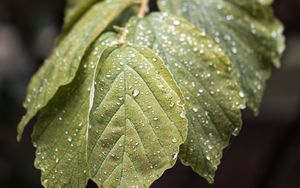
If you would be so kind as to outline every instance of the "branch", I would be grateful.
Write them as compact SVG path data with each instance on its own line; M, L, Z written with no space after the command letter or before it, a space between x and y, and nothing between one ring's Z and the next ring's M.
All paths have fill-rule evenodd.
M145 13L148 11L149 7L148 6L149 0L142 0L140 9L138 15L138 17L144 17Z

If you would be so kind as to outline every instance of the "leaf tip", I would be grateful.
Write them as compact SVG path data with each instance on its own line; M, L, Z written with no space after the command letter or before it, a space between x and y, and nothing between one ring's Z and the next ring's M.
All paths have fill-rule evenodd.
M27 116L23 116L20 122L17 127L17 141L20 142L22 138L24 130L25 127L28 122L28 118L25 117Z

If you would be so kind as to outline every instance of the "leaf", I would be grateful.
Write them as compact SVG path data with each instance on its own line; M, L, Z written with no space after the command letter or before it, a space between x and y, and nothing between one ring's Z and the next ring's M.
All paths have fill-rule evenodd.
M83 14L96 3L104 0L68 0L67 5L64 22L64 30L66 30L70 29L71 26L78 21Z
M273 0L209 0L192 0L188 1L182 0L159 0L159 5L160 9L183 17L187 19L192 23L202 28L211 36L215 39L226 52L234 66L240 84L247 100L247 104L257 115L264 91L266 81L269 77L271 72L271 67L270 63L273 63L276 67L280 67L280 58L284 48L284 38L282 35L283 28L281 24L273 15L271 8L268 6Z
M87 11L97 3L105 1L103 0L68 0L68 4L66 9L64 22L63 31L58 41L66 35L72 27ZM130 16L136 14L136 12L138 8L132 5L133 6L128 6L128 10L125 10L116 20L120 22L121 23L126 21L127 23L129 15ZM123 24L116 23L116 25L121 25ZM139 2L135 0L136 4Z
M173 166L176 160L180 145L185 141L187 132L187 120L184 115L183 98L176 84L160 58L155 55L151 50L136 46L125 46L106 48L99 61L103 42L99 40L85 59L72 83L61 88L57 94L42 112L33 134L33 140L37 148L35 164L37 168L42 170L42 182L45 187L82 187L86 186L88 179L92 179L100 187L149 187L152 182L162 175L165 170Z
M133 0L112 0L101 2L92 7L78 22L66 37L59 44L44 64L33 77L30 82L27 91L27 95L23 105L27 110L26 114L22 119L18 126L18 140L20 140L26 125L39 110L46 106L48 102L55 94L59 88L61 86L69 84L73 79L77 71L83 56L90 45L106 28L120 13L133 3Z
M189 123L188 135L187 140L181 148L180 153L180 158L184 164L192 166L194 170L204 177L210 182L213 182L213 177L222 156L222 151L228 144L231 135L239 132L241 125L241 115L240 108L244 108L244 102L239 96L240 89L233 75L231 66L227 57L220 48L210 37L206 36L204 32L189 23L183 19L166 14L155 13L143 19L141 18L133 18L128 25L128 32L126 40L130 43L136 43L150 47L161 56L174 76L185 97L187 116Z

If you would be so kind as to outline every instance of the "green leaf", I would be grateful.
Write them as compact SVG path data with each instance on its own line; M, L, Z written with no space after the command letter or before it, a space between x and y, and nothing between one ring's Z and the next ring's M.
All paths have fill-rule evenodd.
M211 36L215 39L226 52L234 66L240 84L243 90L247 100L247 104L257 115L264 91L266 81L269 77L271 72L271 62L278 68L280 65L280 58L284 48L284 38L282 35L283 28L280 22L274 17L271 9L268 5L273 1L271 0L192 0L188 1L184 0L159 0L159 5L160 9L183 17L187 19L192 23L202 28Z
M68 0L67 8L66 9L64 22L63 31L59 39L63 38L69 31L78 20L92 7L97 3L102 1L103 2L105 0ZM128 21L128 17L132 15L137 13L139 7L134 5L128 7L128 10L126 10L115 20L121 23L126 21L127 22ZM137 5L139 4L139 1L135 0L136 4ZM121 25L123 24L116 23L116 25Z
M64 30L66 30L70 29L70 27L80 19L80 17L84 15L84 13L96 3L104 0L68 0L65 14L64 25Z
M25 126L38 111L47 105L48 101L53 97L59 88L61 86L69 84L73 79L77 71L83 56L90 45L106 28L122 12L133 3L133 0L111 0L98 3L94 6L78 21L74 27L65 37L54 50L53 52L43 65L33 77L29 84L26 98L23 106L27 109L27 113L22 119L18 126L18 140L20 140Z
M182 147L180 151L180 158L184 164L192 166L194 170L204 177L210 182L213 182L213 177L222 156L222 151L228 144L231 135L239 132L241 125L241 115L240 108L244 107L244 101L239 97L240 89L236 81L232 72L232 67L227 57L216 43L201 30L192 25L183 19L166 14L155 13L143 19L134 17L128 25L127 41L131 43L136 43L150 47L162 57L175 78L185 97L187 116L189 123L188 135L187 140Z
M183 98L177 85L159 57L150 50L139 46L125 46L106 48L99 61L103 42L101 40L94 45L88 56L85 57L76 77L71 84L61 88L57 94L41 112L41 116L34 130L33 137L34 144L37 148L35 164L37 168L42 170L42 182L45 187L82 187L86 186L88 179L92 179L100 187L149 187L152 182L160 177L165 170L173 166L176 161L180 145L185 141L187 133L187 120L184 114Z

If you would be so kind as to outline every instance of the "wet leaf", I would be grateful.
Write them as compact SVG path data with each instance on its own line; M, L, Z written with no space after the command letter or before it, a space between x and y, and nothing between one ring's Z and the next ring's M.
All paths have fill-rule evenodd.
M90 45L106 28L124 10L133 3L132 0L109 0L98 3L94 6L78 21L74 27L57 46L53 51L49 58L45 62L44 64L33 77L31 80L27 90L27 95L23 105L27 110L26 114L22 119L18 126L18 140L20 140L25 126L38 111L47 105L49 101L55 94L59 88L61 86L69 84L73 80L85 52Z
M128 25L127 41L130 43L136 43L150 47L161 56L174 76L185 97L187 116L189 123L189 127L187 140L181 148L179 155L184 164L192 166L194 170L211 182L213 181L213 177L222 156L222 151L228 144L231 135L239 132L241 125L241 114L240 109L244 107L244 101L240 96L240 89L232 72L232 67L228 58L220 48L210 37L206 36L204 31L199 29L183 19L166 14L155 13L145 18L134 18Z
M99 187L149 187L152 182L160 177L165 170L173 166L176 161L180 145L185 141L187 132L187 120L184 115L183 98L176 84L160 58L149 49L138 46L117 46L108 48L100 55L103 43L100 39L94 46L90 52L84 59L76 77L71 84L62 87L42 112L33 134L33 142L37 148L35 164L37 168L42 170L42 182L45 187L85 187L88 179L92 179Z
M272 10L269 5L273 2L271 0L192 0L188 1L184 0L159 0L160 9L188 19L192 23L202 28L211 36L215 39L226 52L235 68L238 79L247 100L247 104L257 115L263 95L266 81L270 76L271 70L271 62L278 68L280 65L280 58L284 48L284 39L282 35L283 27L279 21L273 15Z

